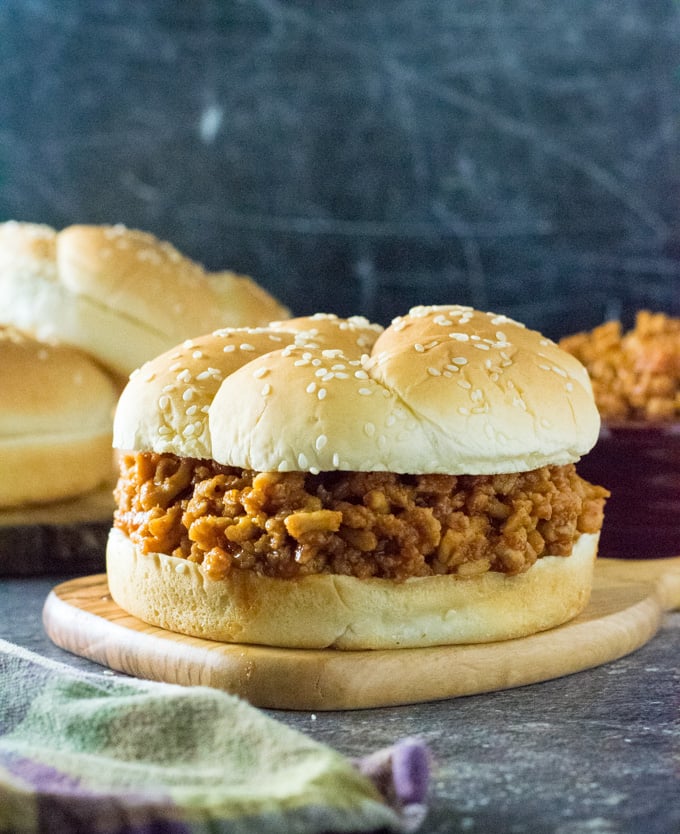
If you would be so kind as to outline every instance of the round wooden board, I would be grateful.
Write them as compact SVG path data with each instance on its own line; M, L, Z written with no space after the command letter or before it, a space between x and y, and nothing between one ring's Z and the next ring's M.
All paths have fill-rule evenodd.
M113 485L107 484L95 491L72 500L37 506L0 511L0 576L78 575L102 571L105 567L105 549L114 511Z
M187 685L207 685L235 693L261 708L312 710L358 709L443 699L520 686L574 673L622 657L646 643L658 630L663 612L680 605L680 558L660 560L598 560L591 603L577 619L558 628L525 638L496 643L382 651L292 650L218 643L169 632L146 624L122 611L110 598L104 573L60 583L48 596L42 617L49 638L60 647L119 671L143 678Z

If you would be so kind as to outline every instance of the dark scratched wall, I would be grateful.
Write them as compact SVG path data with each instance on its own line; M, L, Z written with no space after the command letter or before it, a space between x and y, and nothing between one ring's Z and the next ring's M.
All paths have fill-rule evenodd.
M680 3L673 0L575 0L569 3L520 0L351 0L344 2L285 0L207 0L203 2L144 2L129 0L0 0L0 217L45 222L60 228L73 222L121 223L151 231L211 268L231 268L251 274L300 314L324 309L342 314L362 313L382 323L416 303L459 302L513 315L555 337L645 307L680 314Z

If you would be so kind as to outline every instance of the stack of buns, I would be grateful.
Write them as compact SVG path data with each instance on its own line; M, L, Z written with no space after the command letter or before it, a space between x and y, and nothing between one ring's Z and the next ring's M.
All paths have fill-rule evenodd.
M55 501L86 493L111 480L113 457L111 446L111 425L118 392L109 375L85 354L67 345L43 342L13 327L0 325L0 366L2 370L2 408L0 412L0 507L4 508Z
M119 225L74 225L59 231L42 224L11 221L0 224L0 350L3 391L0 412L0 508L43 503L82 495L96 486L116 479L111 445L113 413L118 394L135 368L178 342L217 327L233 325L256 325L289 315L287 310L250 278L227 272L211 273L153 235Z

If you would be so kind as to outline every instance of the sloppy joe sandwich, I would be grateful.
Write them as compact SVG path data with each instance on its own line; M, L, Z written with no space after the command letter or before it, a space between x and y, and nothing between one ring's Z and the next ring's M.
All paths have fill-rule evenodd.
M416 307L384 329L361 318L340 319L329 314L277 322L261 329L224 329L187 341L149 362L133 374L120 399L114 422L114 445L121 451L115 515L107 550L108 582L113 599L126 611L163 628L220 641L306 648L374 649L492 641L522 636L566 622L587 604L607 491L580 479L574 463L596 443L600 422L587 373L579 362L543 336L506 317L459 306Z
M73 225L59 232L47 225L11 221L0 224L0 322L20 327L43 339L57 340L81 348L125 380L133 369L184 339L223 326L259 325L287 316L289 312L251 278L226 271L213 273L180 253L174 246L147 233L120 225Z
M117 391L110 377L88 356L69 346L45 343L16 328L0 325L0 373L2 388L0 411L0 508L5 509L57 501L82 495L112 480L115 473L112 448L112 418L117 399Z

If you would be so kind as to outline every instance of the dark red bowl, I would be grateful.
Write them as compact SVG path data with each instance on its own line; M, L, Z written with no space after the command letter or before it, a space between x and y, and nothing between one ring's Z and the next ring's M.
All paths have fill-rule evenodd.
M608 423L602 427L599 439L594 449L577 464L578 473L592 483L604 485L612 492L607 502L599 550L599 556L621 558L660 558L680 555L680 423L659 424L641 423Z

